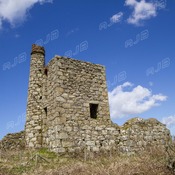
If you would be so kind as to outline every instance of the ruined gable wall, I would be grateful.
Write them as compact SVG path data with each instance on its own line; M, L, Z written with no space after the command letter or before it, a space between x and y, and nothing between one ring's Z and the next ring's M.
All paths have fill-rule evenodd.
M119 139L120 141L118 146L120 151L123 152L136 152L142 150L146 147L160 147L164 148L168 145L171 144L172 140L171 137L170 132L166 127L166 126L157 120L153 118L148 119L146 120L139 118L134 118L129 120L124 124L124 125L120 127L120 134Z

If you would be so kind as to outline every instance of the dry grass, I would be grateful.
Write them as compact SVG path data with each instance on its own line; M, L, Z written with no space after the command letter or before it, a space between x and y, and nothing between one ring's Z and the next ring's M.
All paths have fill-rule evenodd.
M45 149L43 149L36 151L32 151L4 152L0 154L0 175L62 175L174 175L167 167L167 154L161 150L153 149L148 150L140 154L127 156L128 155L119 155L115 152L96 154L79 154L59 156L54 153L50 152ZM41 157L45 158L46 160L42 159ZM40 157L34 155L40 155Z

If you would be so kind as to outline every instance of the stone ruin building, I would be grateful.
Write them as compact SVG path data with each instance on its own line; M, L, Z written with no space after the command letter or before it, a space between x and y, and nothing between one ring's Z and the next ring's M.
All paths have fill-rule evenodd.
M149 119L145 120L140 118L135 118L128 121L122 126L113 123L110 119L107 85L106 80L105 67L98 64L94 64L65 57L56 56L45 66L45 50L43 47L36 45L32 45L30 69L30 75L28 92L27 113L26 123L24 132L18 136L8 135L1 141L1 145L5 147L7 140L12 140L13 137L21 138L25 137L25 148L39 148L44 147L48 148L52 151L60 153L80 151L86 149L90 151L111 150L111 149L123 152L133 152L141 150L147 146L154 146L163 147L171 142L171 138L169 130L161 123L155 119ZM14 141L12 145L19 144Z

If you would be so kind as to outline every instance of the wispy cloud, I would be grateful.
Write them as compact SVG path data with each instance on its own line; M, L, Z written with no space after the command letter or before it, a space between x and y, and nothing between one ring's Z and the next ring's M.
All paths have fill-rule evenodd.
M144 0L139 1L139 2L136 0L126 0L125 3L125 5L130 7L134 9L132 14L127 20L128 23L136 25L140 25L144 22L143 21L151 18L157 16L157 5L155 3L151 2L147 2Z
M117 23L121 21L123 16L123 14L124 13L120 12L114 15L110 18L111 23Z
M173 116L170 116L162 118L162 123L166 124L167 127L170 128L175 126L175 115L171 115Z
M15 38L19 38L21 36L19 34L15 34L14 36Z
M109 99L111 116L114 120L114 118L118 118L134 114L139 114L144 112L147 111L155 106L157 106L161 104L158 102L166 101L168 97L161 94L152 94L152 92L148 89L139 85L136 87L132 87L134 86L133 84L129 82L126 82L122 85L118 86L110 92L109 93Z
M50 3L53 1L51 0L0 0L0 28L1 30L3 26L3 22L5 22L5 21L10 23L13 28L17 23L23 22L26 18L27 16L27 12L37 3L43 4L44 3Z

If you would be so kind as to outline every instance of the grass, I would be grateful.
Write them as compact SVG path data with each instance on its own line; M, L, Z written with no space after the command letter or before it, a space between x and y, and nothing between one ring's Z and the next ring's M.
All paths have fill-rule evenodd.
M90 152L85 155L84 153L64 155L58 155L55 153L51 152L46 149L42 149L35 151L26 150L1 152L0 155L0 175L173 175L173 172L167 168L167 154L161 150L151 148L139 154L136 154L128 156L125 154L118 154L115 152L105 152L96 154ZM173 156L173 152L171 156Z

